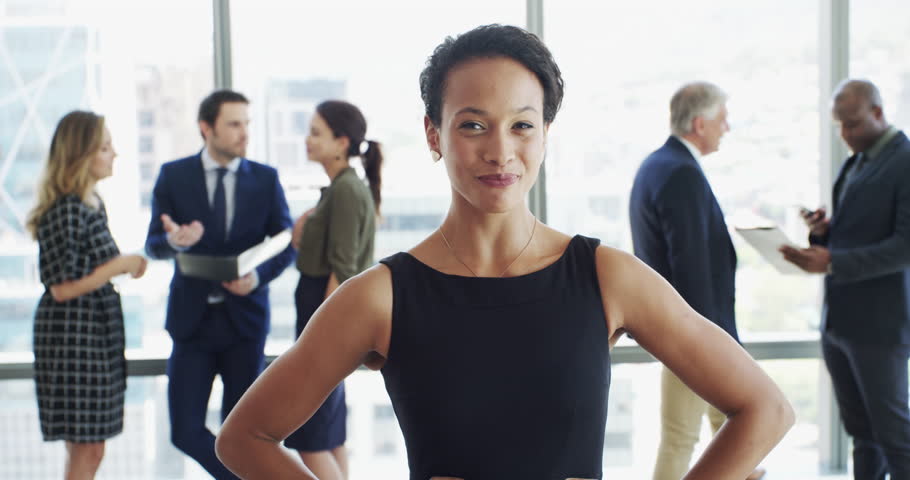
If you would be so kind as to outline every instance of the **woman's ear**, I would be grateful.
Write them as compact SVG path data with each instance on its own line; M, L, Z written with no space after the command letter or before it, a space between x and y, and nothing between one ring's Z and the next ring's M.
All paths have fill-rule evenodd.
M428 116L424 116L424 122L426 139L428 147L431 151L441 156L442 152L441 151L439 139L439 130Z
M335 139L340 150L340 154L341 158L347 158L350 147L350 139L346 136L340 136Z

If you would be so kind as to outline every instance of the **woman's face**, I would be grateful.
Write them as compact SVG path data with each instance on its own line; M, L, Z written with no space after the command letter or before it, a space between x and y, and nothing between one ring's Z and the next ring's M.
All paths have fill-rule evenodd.
M509 58L497 57L470 60L456 66L447 74L446 87L443 93L440 126L435 126L426 118L425 125L429 146L443 156L454 193L479 210L490 213L506 212L525 203L529 191L536 180L544 155L548 127L543 120L543 87L535 75L521 64Z
M308 158L312 161L323 163L345 156L347 145L344 137L336 138L325 120L316 112L311 119L309 132L306 138L306 149Z
M117 154L113 148L111 136L109 131L105 126L101 146L92 158L91 163L90 172L95 181L106 178L112 175L112 171L113 161Z

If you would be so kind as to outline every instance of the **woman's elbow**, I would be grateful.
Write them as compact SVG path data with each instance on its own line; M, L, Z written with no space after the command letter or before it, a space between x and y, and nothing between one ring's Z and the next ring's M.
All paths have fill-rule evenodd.
M795 425L796 417L795 411L789 401L783 398L782 410L783 422L783 433L785 433L791 429Z
M245 449L243 443L244 437L237 429L232 427L229 423L225 423L217 435L215 442L215 452L218 459L227 467L233 471L238 459L242 458Z
M794 409L783 393L776 389L775 395L762 404L762 408L765 412L763 423L773 429L773 433L778 441L790 430L795 423L796 418Z

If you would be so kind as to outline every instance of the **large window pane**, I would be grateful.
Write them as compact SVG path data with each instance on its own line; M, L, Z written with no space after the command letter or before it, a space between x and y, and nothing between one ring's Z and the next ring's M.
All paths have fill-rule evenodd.
M651 477L660 439L660 364L614 365L604 451L604 478L642 479ZM777 360L760 362L762 366L780 386L796 409L797 423L762 463L774 478L813 478L818 469L818 426L817 422L819 361L813 360ZM705 419L693 457L693 462L705 449L712 438L709 425Z
M869 0L861 2L851 2L850 19L850 76L869 79L878 86L882 94L886 118L896 126L906 132L910 127L910 45L910 29L906 28L906 19L910 17L910 3L900 0Z
M37 178L44 163L53 128L64 113L77 108L93 110L105 116L118 154L113 177L98 184L106 203L113 235L123 253L141 251L149 219L150 191L161 163L196 151L202 145L194 119L198 101L213 87L211 3L173 0L150 2L28 0L0 3L4 10L0 27L0 253L0 351L31 351L31 326L35 305L43 290L37 275L37 245L25 234L24 219L33 202ZM152 262L142 280L124 280L120 286L124 304L128 348L146 347L167 353L169 342L163 328L167 287L172 270L170 262Z
M637 2L545 2L545 38L561 66L568 86L564 106L551 131L547 163L548 219L555 228L599 237L608 245L632 251L628 222L628 196L635 173L644 157L662 145L669 133L669 98L682 83L707 79L729 92L730 130L719 151L701 162L731 226L761 219L778 223L795 241L805 244L805 234L796 205L818 206L818 129L817 2L770 1L736 5L718 0L698 0L684 3L659 0ZM737 280L737 320L744 339L751 332L810 330L818 323L818 280L807 276L781 276L736 234L732 234L739 257Z
M444 165L432 163L423 132L423 110L417 78L433 48L445 38L485 23L502 23L524 26L526 3L522 0L495 2L472 0L451 5L411 0L364 2L345 0L336 2L237 0L231 3L235 87L250 97L252 116L250 157L277 167L294 217L316 204L320 187L329 183L320 165L307 161L304 141L315 106L323 100L335 98L349 101L360 107L368 122L368 138L382 142L384 155L382 217L377 236L376 259L410 248L439 225L451 199ZM293 266L271 284L273 330L268 342L272 345L290 343L294 333L293 293L298 275Z

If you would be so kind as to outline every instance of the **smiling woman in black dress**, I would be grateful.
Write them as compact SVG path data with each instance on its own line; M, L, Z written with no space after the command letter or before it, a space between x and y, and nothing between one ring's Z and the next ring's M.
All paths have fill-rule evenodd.
M558 67L540 39L514 26L482 26L437 46L421 76L426 141L434 159L442 158L451 184L451 207L441 226L411 250L392 256L341 286L318 310L295 345L271 365L244 396L224 424L217 442L219 459L244 479L313 478L305 467L281 450L279 441L310 416L333 387L361 364L381 369L407 445L410 479L601 479L611 344L625 331L729 418L686 479L744 479L794 422L792 409L777 387L731 337L692 310L660 276L630 255L602 245L596 239L565 235L536 220L526 201L545 155L548 130L561 104L563 85Z

